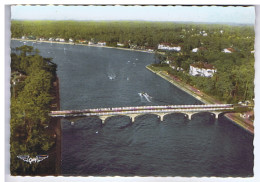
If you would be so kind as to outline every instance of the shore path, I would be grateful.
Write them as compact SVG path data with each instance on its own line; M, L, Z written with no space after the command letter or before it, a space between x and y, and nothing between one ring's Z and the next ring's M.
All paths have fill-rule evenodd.
M215 99L206 94L194 87L190 85L184 83L178 78L173 75L168 74L166 71L161 71L151 65L147 65L146 68L152 72L156 74L164 79L168 81L180 89L194 97L200 101L205 104L223 104L222 102ZM225 116L235 124L239 126L247 131L252 134L254 134L254 127L253 122L248 119L249 118L244 118L240 117L240 113L226 113Z

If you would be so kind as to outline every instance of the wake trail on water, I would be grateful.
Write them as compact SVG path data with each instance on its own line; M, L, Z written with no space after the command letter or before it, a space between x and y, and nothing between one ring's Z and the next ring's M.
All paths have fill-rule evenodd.
M140 95L141 101L142 102L153 102L153 101L168 105L171 105L172 103L166 101L160 100L157 99L152 97L146 93L138 93L139 97ZM159 105L161 104L156 104Z
M108 68L107 75L109 79L110 80L114 80L116 77L116 75L114 71L109 64Z
M146 93L138 93L142 100L143 98L148 102L152 102L152 97L150 96Z

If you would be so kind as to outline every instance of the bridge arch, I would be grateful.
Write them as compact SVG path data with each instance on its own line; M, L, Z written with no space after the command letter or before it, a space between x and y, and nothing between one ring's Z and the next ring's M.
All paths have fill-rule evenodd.
M161 116L157 114L160 114L158 113L139 113L141 114L128 115L132 121L133 122L137 121L135 120L141 117L143 117L147 115L151 116L155 116L161 120Z
M173 113L168 113L164 115L164 118L168 117L172 115L181 115L185 118L188 118L189 120L189 115L187 113L183 112L171 112Z
M208 114L214 117L214 119L218 119L219 115L223 113L222 112L208 111L204 111L202 112L192 113L190 118L192 119L192 116L196 115L205 114L207 113Z
M109 120L113 118L124 117L125 118L129 118L129 116L125 115L121 115L117 114L119 115L111 115L99 116L99 118L102 122L102 124L104 124Z

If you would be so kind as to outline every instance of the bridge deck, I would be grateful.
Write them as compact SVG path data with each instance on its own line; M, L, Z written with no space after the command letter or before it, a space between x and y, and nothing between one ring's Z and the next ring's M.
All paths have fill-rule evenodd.
M210 105L177 105L155 106L148 106L128 107L106 108L91 109L77 110L54 111L51 111L50 116L55 117L62 117L81 116L97 116L120 115L135 114L156 113L161 113L188 112L205 112L220 111L224 112L225 111L233 110L234 108L232 104L212 104Z

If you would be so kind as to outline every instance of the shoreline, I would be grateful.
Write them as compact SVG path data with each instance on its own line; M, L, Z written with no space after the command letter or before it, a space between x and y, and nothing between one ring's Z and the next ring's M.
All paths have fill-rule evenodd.
M197 89L180 81L178 78L168 74L167 72L163 71L157 71L151 68L152 66L147 64L146 68L172 84L183 91L205 104L218 104L223 103L209 96ZM233 123L245 130L251 134L254 135L254 126L240 117L237 113L227 113L223 115ZM148 53L153 53L155 52L144 51L146 50L141 50L126 48L116 47L104 46L94 45L82 44L66 42L60 42L52 41L54 42L46 41L36 41L39 42L40 42L52 44L53 43L57 44L70 45L76 45L92 47L96 47L114 49L124 50L128 51L132 51ZM26 40L14 38L11 38L11 40L21 41L28 42L37 42L34 40Z
M150 71L154 73L172 84L178 88L192 96L198 100L205 104L219 104L223 102L218 101L211 97L203 93L199 90L189 85L184 83L178 79L178 78L168 74L167 72L163 71L156 71L153 67L152 65L147 65L146 68ZM254 135L254 126L245 120L240 117L237 113L227 113L223 115L229 120L236 125L240 127L249 133L253 135Z
M11 40L21 41L28 42L46 43L52 44L56 44L71 45L77 45L81 46L94 47L104 48L115 49L121 50L132 51L140 52L149 53L155 53L150 51L145 50L141 50L128 48L117 47L105 46L93 45L83 44L75 43L65 42L49 41L44 41L28 40L13 38L11 38Z

